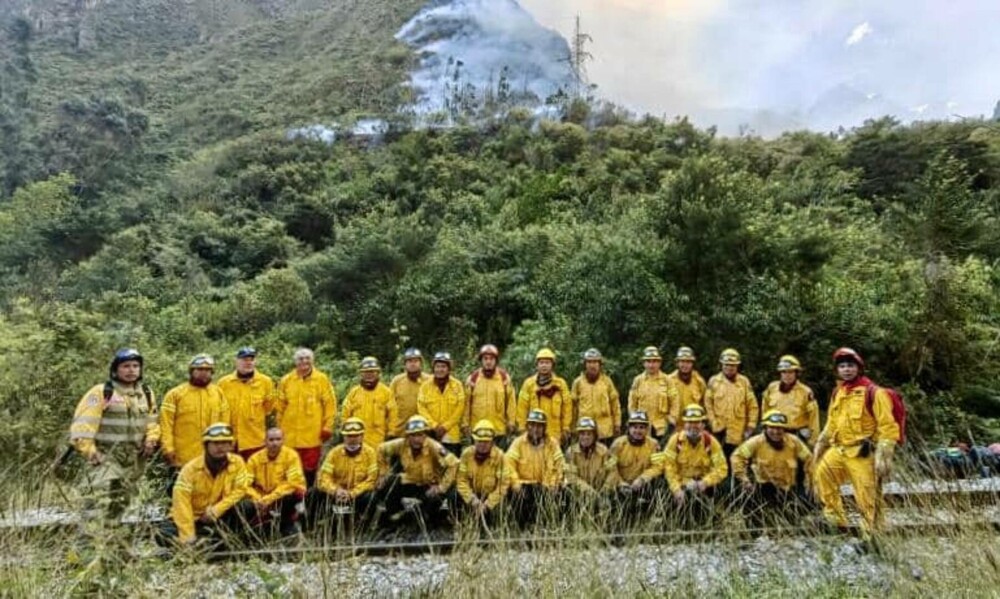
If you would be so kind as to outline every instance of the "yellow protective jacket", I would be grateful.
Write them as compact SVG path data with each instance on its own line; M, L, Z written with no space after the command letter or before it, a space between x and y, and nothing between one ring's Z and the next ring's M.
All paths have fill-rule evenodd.
M571 422L576 422L583 417L589 417L595 420L598 428L597 434L598 438L605 439L613 436L615 427L621 425L621 411L620 396L611 378L602 372L595 382L591 383L584 374L577 377L572 384L571 393L576 410Z
M427 438L419 452L415 455L405 438L388 441L378 447L379 471L380 476L386 476L398 469L403 484L422 485L440 485L444 490L448 490L454 482L458 466L458 459L434 439Z
M787 392L781 391L781 381L773 381L768 386L761 398L762 411L778 410L788 418L788 426L790 430L797 431L801 429L809 429L810 433L808 444L814 445L820 433L820 417L818 404L811 388L797 380L794 386Z
M409 418L418 413L417 403L420 389L427 381L433 379L432 375L422 372L416 381L410 379L405 372L394 377L389 386L394 395L397 405L399 424L395 433L397 437L404 434L403 427Z
M646 412L657 435L662 435L666 433L671 416L676 410L674 406L678 401L675 390L665 373L660 372L653 377L644 372L634 377L630 390L628 400L628 408L630 412L640 410Z
M749 379L743 375L738 373L732 382L720 372L709 378L705 404L706 412L713 432L726 431L725 443L737 446L744 441L745 432L755 430L759 419L759 410L756 397Z
M849 385L839 381L830 404L827 422L821 437L833 446L842 448L848 457L857 457L864 439L870 439L878 445L894 447L900 436L899 427L892 414L892 400L884 389L878 388L875 392L870 412L866 407L867 384L871 381L863 377L859 381Z
M140 450L147 441L158 442L160 435L155 398L151 395L147 398L141 385L126 386L114 382L110 388L111 395L107 402L104 397L106 384L95 385L78 402L70 429L70 440L75 449L87 458L99 450L106 453L114 446L121 444L129 444Z
M509 425L513 427L516 423L516 414L517 398L512 380L508 372L498 367L492 377L486 377L483 373L481 368L476 370L468 376L465 382L465 386L468 399L462 422L462 426L469 427L484 419L489 420L499 435L506 435Z
M174 485L170 515L177 528L180 542L187 542L195 539L195 523L204 513L208 512L217 519L247 495L250 479L245 463L238 454L229 454L228 458L229 464L216 476L212 476L205 463L204 456L200 456L186 463L180 472Z
M446 443L458 443L462 441L461 425L465 410L466 399L465 390L462 384L457 378L450 376L442 392L433 378L422 386L418 398L418 414L426 419L432 429L442 425L446 430L444 437L438 441Z
M674 434L667 440L663 453L663 470L671 492L676 493L689 483L695 481L701 481L712 488L728 477L728 465L721 445L711 434L704 432L699 440L693 444L688 441L683 431Z
M742 482L770 483L783 490L790 490L795 484L799 464L801 463L808 478L811 474L812 466L812 456L808 447L796 435L786 433L782 450L776 450L768 443L764 434L759 434L750 438L736 449L731 457L732 470L734 478ZM748 464L753 475L751 480L747 468Z
M370 391L359 385L354 386L349 392L343 403L343 420L353 417L359 418L365 423L364 442L375 448L389 436L394 436L399 427L399 417L396 402L392 392L388 386L380 382Z
M294 370L287 374L280 380L278 392L277 415L279 426L285 431L285 445L294 448L310 448L322 446L323 436L332 436L337 410L337 401L334 389L328 376L314 368L309 375L303 378Z
M680 378L680 374L677 369L667 375L669 381L673 388L676 399L673 403L671 411L670 422L676 425L680 420L680 413L683 408L690 404L705 405L705 397L707 390L707 384L703 377L696 371L692 371L690 381L686 383Z
M574 410L572 403L572 395L565 380L553 374L549 384L543 387L538 387L537 374L529 377L522 384L518 398L517 411L517 426L519 431L525 431L528 413L534 409L539 409L545 412L548 419L547 434L559 440L564 433L572 430Z
M622 483L630 484L640 478L648 483L663 474L662 457L658 453L658 443L651 437L647 437L644 443L638 446L631 443L626 434L617 438L611 445L610 452L615 460L615 468L606 486L611 489Z
M562 486L564 479L564 469L565 465L564 456L557 441L553 438L548 436L537 446L532 444L528 439L527 434L522 434L514 440L505 455L510 476L512 490L519 491L522 484L540 484L546 488L554 490Z
M231 417L228 403L218 385L210 384L205 387L198 387L186 382L170 390L165 396L160 411L161 446L163 453L174 453L175 457L172 463L176 467L183 466L203 453L202 436L205 429L211 424L219 422L231 423Z
M306 490L306 482L298 453L293 449L282 446L277 456L272 460L264 448L253 455L247 462L247 467L250 478L249 496L252 500L262 502L269 505L278 500L294 493L304 494Z
M363 443L360 450L354 457L346 452L345 446L341 444L331 449L322 463L317 486L322 491L331 495L342 489L346 489L354 499L365 492L374 491L379 475L379 462L376 449Z
M238 449L242 451L263 447L266 439L267 417L273 410L276 402L276 387L273 379L257 371L249 380L240 379L234 371L220 379L218 384L224 395L229 406L232 426Z
M578 443L574 443L565 451L565 479L567 485L578 490L590 492L603 490L615 468L615 459L604 444L596 441L589 452L584 451Z
M457 471L456 490L458 494L466 504L471 503L474 496L485 502L486 506L490 509L496 508L501 502L507 493L510 481L505 464L504 454L498 447L492 447L489 457L481 463L475 459L475 447L468 447L462 453Z

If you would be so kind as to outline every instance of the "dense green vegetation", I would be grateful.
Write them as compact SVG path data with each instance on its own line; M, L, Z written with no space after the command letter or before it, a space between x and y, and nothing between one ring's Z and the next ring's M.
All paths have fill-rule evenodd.
M526 112L443 131L396 132L381 143L358 140L333 144L285 140L284 128L387 111L407 95L400 83L411 58L391 37L420 2L334 2L321 11L304 1L276 18L252 2L217 3L226 11L197 13L217 4L138 0L106 4L87 48L8 13L0 57L0 415L0 445L9 457L55 444L80 394L103 376L111 351L123 345L140 347L149 358L149 379L160 394L181 379L189 356L205 350L222 357L248 342L263 350L262 368L277 375L288 369L294 346L310 345L344 390L361 355L372 354L392 365L402 345L449 349L468 367L480 342L497 342L518 378L528 372L534 350L549 343L562 355L561 374L576 376L580 351L599 346L621 387L639 368L637 354L646 345L695 347L704 373L724 346L742 350L746 374L760 387L773 378L776 356L790 351L804 359L807 380L824 396L832 382L827 358L837 345L851 345L868 357L874 376L904 388L920 434L936 443L961 436L990 441L990 418L1000 416L1000 126L985 120L903 126L890 119L878 120L838 137L799 131L774 140L718 138L683 121L629 120L613 110L568 106L566 122L537 124ZM143 18L124 19L125 6L154 11Z

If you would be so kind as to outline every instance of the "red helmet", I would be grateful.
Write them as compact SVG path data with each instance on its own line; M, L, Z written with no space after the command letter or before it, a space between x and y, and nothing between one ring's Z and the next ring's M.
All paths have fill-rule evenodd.
M486 344L481 347L477 356L480 360L484 355L492 355L494 358L499 359L499 350L495 345L491 344Z
M847 347L842 347L833 352L833 360L835 364L845 359L850 359L857 363L860 368L864 368L865 364L863 359L859 353L852 349Z

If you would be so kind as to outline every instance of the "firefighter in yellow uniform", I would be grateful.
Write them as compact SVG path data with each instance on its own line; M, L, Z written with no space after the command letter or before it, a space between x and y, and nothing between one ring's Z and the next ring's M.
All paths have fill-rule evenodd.
M820 432L819 407L811 388L802 383L799 378L802 368L798 359L791 355L785 355L779 358L777 369L781 380L771 382L762 396L761 409L765 411L777 410L786 416L789 422L788 429L811 447L815 442Z
M307 512L309 525L324 521L334 506L349 510L353 517L354 530L363 527L371 519L376 486L379 476L378 454L376 449L364 442L365 424L360 418L351 417L344 420L340 430L343 441L328 452L320 470L317 486L307 493Z
M548 512L554 514L559 505L564 484L565 464L563 453L556 438L547 433L548 418L545 412L534 408L525 416L526 432L515 439L506 453L505 457L511 480L511 496L517 522L522 526L536 522L540 513Z
M189 364L189 380L166 393L160 411L161 445L164 458L175 468L180 468L203 452L202 433L211 424L217 422L230 423L231 418L228 403L218 385L212 383L215 363L211 356L201 354L194 357Z
M421 351L416 348L409 348L404 351L404 371L393 378L389 385L397 405L398 415L398 423L395 436L403 436L405 423L413 416L418 413L417 402L420 389L426 382L432 378L430 374L423 372L423 357Z
M160 428L157 420L156 403L151 391L142 381L144 364L142 355L134 349L124 349L117 352L111 361L108 381L90 389L78 402L70 430L70 444L86 461L84 478L92 499L103 507L109 517L116 518L127 508L129 501L144 473L146 460L156 451L160 437Z
M777 524L784 525L797 521L808 509L807 487L811 487L807 476L805 485L798 483L799 472L811 473L812 467L812 455L805 443L789 431L789 419L778 410L770 410L762 418L763 433L753 436L738 447L731 457L733 476L742 491L741 504L745 520L754 527Z
M728 465L720 443L705 427L706 415L705 409L693 403L682 411L683 428L668 439L663 451L663 469L671 494L683 520L694 523L703 523L713 517L715 488L728 477Z
M458 467L458 458L437 441L428 437L430 423L423 417L417 414L408 421L405 428L406 437L385 442L378 447L379 469L379 485L390 521L398 522L409 512L420 513L425 521L432 524L439 523L446 516L441 513L445 502L453 495L453 487Z
M256 508L257 522L261 524L268 523L277 524L281 536L298 533L298 506L305 496L306 484L298 453L284 445L284 435L280 428L273 427L266 432L265 447L253 455L247 462L247 467L250 478L248 496Z
M432 360L433 378L423 385L418 396L418 415L428 422L435 438L439 442L456 457L461 454L462 442L461 423L466 411L466 400L465 389L460 380L451 375L452 359L448 352L437 352Z
M571 393L576 410L576 420L583 418L592 418L597 424L598 439L607 446L621 433L621 409L619 393L610 377L603 372L603 355L594 347L583 353L584 372L573 381Z
M360 418L365 424L365 443L375 448L389 437L395 436L395 432L398 428L398 412L395 399L390 388L380 381L381 369L377 359L373 357L365 357L360 363L360 383L350 390L343 403L343 420L353 417Z
M280 379L278 387L278 400L276 408L277 425L285 432L285 444L299 453L307 483L311 487L314 483L324 443L332 437L338 407L334 388L328 376L314 367L314 353L309 348L299 348L294 354L295 368Z
M247 499L250 477L245 464L238 454L233 453L235 438L228 423L220 422L209 425L203 432L203 453L183 466L173 488L170 518L161 529L160 540L190 544L203 537L215 546L226 545L242 540L247 532L249 519L254 515L254 505Z
M614 459L615 467L608 479L606 488L615 494L616 509L624 521L633 521L634 517L649 512L654 506L653 500L657 490L656 481L662 478L662 456L658 455L658 443L649 434L650 425L648 415L640 410L629 414L626 434L616 439L612 445L609 452Z
M572 395L566 381L554 373L556 355L551 349L543 348L537 352L535 359L536 373L525 380L521 387L518 398L517 413L518 432L527 430L528 414L534 410L540 410L548 416L547 431L559 444L567 445L573 425L574 407L572 403Z
M671 433L670 418L673 403L677 401L676 393L667 376L661 369L662 363L662 357L656 347L650 346L643 349L642 360L644 371L633 379L628 399L628 408L629 412L643 411L649 416L651 427L650 435L660 443Z
M246 461L265 445L268 417L274 409L276 398L276 387L273 379L258 371L256 367L257 351L251 347L242 347L237 351L235 370L221 379L218 384L224 395L230 408L232 425L236 439L237 451Z
M473 445L464 450L459 461L456 482L456 491L461 500L463 509L479 521L488 524L495 523L499 509L508 491L510 479L505 466L504 454L494 443L496 432L492 422L486 418L476 423L471 432Z
M496 433L493 443L503 449L509 445L509 435L516 430L516 406L517 398L510 374L503 368L499 366L499 350L495 345L486 344L479 350L478 357L481 366L469 375L465 382L467 404L462 423L462 436L467 436L470 430L471 424L485 419L490 421Z
M607 446L597 440L598 426L593 418L585 416L579 419L575 429L577 440L565 452L565 477L567 489L584 501L595 501L599 494L605 490L608 480L615 468L615 461Z
M711 430L722 445L727 460L735 448L753 434L758 424L759 408L751 383L747 377L739 373L741 358L739 353L734 349L725 349L720 356L721 371L710 378L707 387L705 406Z
M834 354L838 382L829 409L827 423L817 442L815 451L816 459L815 484L828 522L839 527L848 525L839 486L848 481L852 484L856 503L861 513L866 534L882 529L884 510L880 484L890 475L895 447L900 438L900 428L893 415L893 402L886 390L879 387L863 374L864 362L859 354L850 348L840 348Z
M683 346L677 350L675 358L676 369L667 375L675 393L676 399L673 403L670 418L671 425L676 426L680 419L680 412L682 407L693 404L704 406L705 395L707 391L707 384L701 374L694 369L696 357L691 347Z

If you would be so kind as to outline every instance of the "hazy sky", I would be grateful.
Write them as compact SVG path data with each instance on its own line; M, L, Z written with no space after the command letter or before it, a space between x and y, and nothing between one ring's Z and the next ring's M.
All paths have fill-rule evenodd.
M1000 0L519 0L541 23L570 37L575 14L581 15L584 30L592 35L590 74L603 96L640 110L666 115L708 113L729 108L807 113L824 92L844 84L866 95L878 95L899 106L904 120L933 116L990 114L1000 95Z

